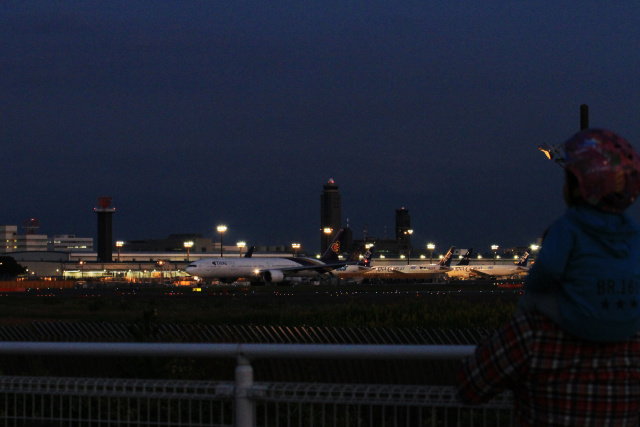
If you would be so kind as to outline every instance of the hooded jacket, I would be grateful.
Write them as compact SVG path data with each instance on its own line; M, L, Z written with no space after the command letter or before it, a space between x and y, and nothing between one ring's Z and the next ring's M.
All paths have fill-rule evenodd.
M588 206L570 207L565 214L553 223L547 232L540 251L525 282L525 295L519 303L520 308L527 309L535 308L549 317L569 332L585 339L599 341L620 341L629 338L640 329L640 229L635 221L625 213L617 214L604 212Z

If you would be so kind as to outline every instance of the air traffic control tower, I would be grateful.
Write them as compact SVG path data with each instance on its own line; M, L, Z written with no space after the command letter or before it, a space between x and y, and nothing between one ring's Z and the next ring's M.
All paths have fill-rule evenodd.
M336 234L342 226L341 215L341 196L338 190L338 186L332 178L327 183L323 185L323 191L321 195L321 220L320 224L321 242L321 249L320 253L324 253Z
M110 197L99 197L98 202L99 207L93 209L97 213L98 219L97 242L97 260L103 262L112 262L113 245L112 228L112 216L116 208L110 207L112 198Z

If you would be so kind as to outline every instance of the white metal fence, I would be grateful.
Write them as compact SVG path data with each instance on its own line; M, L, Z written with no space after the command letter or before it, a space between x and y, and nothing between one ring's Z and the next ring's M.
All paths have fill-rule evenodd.
M13 355L118 356L225 357L236 358L235 381L186 381L86 378L0 377L0 424L7 426L318 426L393 426L512 425L511 397L505 393L485 406L465 407L455 400L455 388L447 386L370 384L346 384L255 382L252 361L267 358L415 360L460 358L473 351L473 346L250 344L199 344L0 342L0 354Z

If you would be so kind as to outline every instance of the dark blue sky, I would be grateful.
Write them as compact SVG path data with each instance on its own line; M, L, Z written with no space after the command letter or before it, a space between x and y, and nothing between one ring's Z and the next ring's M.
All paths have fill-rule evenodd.
M633 1L444 1L325 1L321 2L197 1L85 1L4 1L0 3L1 183L0 224L21 224L25 218L41 218L41 233L95 236L96 221L93 209L100 195L114 197L114 239L125 240L164 237L170 233L200 233L211 236L218 222L229 226L225 241L245 240L250 244L288 244L296 240L312 251L319 250L319 202L323 184L332 177L341 188L344 222L348 218L357 239L366 225L373 236L393 233L395 209L406 208L411 213L414 247L433 241L441 249L453 245L485 251L490 245L530 245L562 211L562 171L535 149L541 143L560 143L579 128L579 104L589 104L591 126L612 128L640 147L640 25L640 3ZM630 211L640 220L638 205Z

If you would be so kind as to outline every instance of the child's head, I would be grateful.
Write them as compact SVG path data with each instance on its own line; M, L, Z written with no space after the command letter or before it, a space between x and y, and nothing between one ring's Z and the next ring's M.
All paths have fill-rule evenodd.
M599 129L587 129L576 134L564 143L565 157L564 165L566 169L565 198L570 206L582 204L588 204L604 211L620 213L632 204L640 193L640 156L626 140L610 131Z

